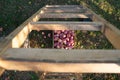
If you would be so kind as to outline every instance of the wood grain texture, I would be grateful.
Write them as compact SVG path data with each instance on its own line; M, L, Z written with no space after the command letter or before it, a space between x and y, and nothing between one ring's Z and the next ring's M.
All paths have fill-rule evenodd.
M42 30L83 30L96 31L100 31L102 28L103 27L105 26L101 23L99 22L80 22L66 21L67 22L63 21L40 21L38 22L32 22L31 25L32 30L39 30L37 31Z
M78 5L47 5L44 7L51 8L71 8L78 7L82 8L84 6Z
M49 72L72 72L89 73L120 73L120 50L73 50L49 49L24 49L20 48L22 49L8 49L2 56L0 60L0 66L4 67L5 69L12 70L35 70Z
M8 70L12 70L27 71L36 71L51 72L66 72L77 73L75 72L80 73L120 73L120 64L118 63L60 63L44 62L28 61L12 60L0 60L0 65L6 69Z
M74 49L76 50L72 50L56 49L34 49L30 48L32 49L28 49L22 48L16 49L12 48L14 49L9 49L3 54L1 58L3 59L20 60L36 61L43 61L58 62L114 62L119 63L120 61L120 50L78 50Z
M54 10L52 9L58 10L56 9L61 10L62 9L63 10L70 9L77 10L75 9L79 10L80 9L81 10L86 8L83 7L78 5L74 6L76 5L67 6L63 6L59 5L60 6L48 6L50 7L47 6L42 9L47 10Z
M3 73L4 71L4 69L0 67L0 77Z
M9 40L7 39L2 39L4 40L0 41L0 56L3 54L6 49L10 48ZM2 75L5 70L5 69L0 66L0 77ZM9 45L8 46L8 44L9 44Z
M98 15L88 8L86 7L89 7L89 5L85 4L87 3L82 2L82 5L85 7L89 13L93 14L91 18L93 21L98 21L103 23L104 25L104 27L102 31L101 31L112 44L116 49L120 49L120 41L119 43L120 39L120 30L118 28L111 24L103 18Z
M45 8L45 6L42 10L43 13L82 13L86 12L86 9L82 8Z
M87 13L84 14L74 13L58 13L60 14L56 13L42 13L44 14L40 14L40 18L89 18L87 17L91 15Z

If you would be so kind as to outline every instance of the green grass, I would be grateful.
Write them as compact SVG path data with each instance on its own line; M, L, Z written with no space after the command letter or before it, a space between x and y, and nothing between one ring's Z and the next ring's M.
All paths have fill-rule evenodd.
M75 31L76 35L75 41L75 45L74 48L77 49L114 49L114 47L112 45L105 37L101 32L95 31L81 31L77 30L79 31Z
M90 5L90 8L102 17L104 18L112 24L115 25L119 30L120 28L120 0L84 0L86 3Z

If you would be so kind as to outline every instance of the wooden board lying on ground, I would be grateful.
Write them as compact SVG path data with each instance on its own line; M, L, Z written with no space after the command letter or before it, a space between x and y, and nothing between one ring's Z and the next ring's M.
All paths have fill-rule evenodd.
M49 6L45 7L42 9L47 10L54 10L52 9L58 10L56 9L61 10L71 9L75 10L78 9L76 10L86 9L84 7L80 6L71 6L73 7L68 6L64 7L66 6L61 7L63 6L57 7L47 7Z
M73 50L49 49L26 49L22 48L20 49L8 49L2 56L0 60L0 66L1 66L9 70L35 70L49 72L78 72L85 73L83 72L91 73L95 72L100 73L98 72L107 73L113 72L111 73L120 73L120 50Z
M44 7L51 8L71 8L78 7L82 8L84 6L78 5L47 5Z
M118 50L58 50L50 49L52 50L46 49L7 49L10 48L18 48L20 47L31 30L70 30L68 29L75 30L87 30L102 31L104 35L105 34L109 41L113 44L115 48L120 49L120 42L119 44L120 38L120 31L116 28L110 24L102 18L101 18L93 12L86 8L86 9L81 8L76 6L72 6L73 8L72 10L69 5L65 6L62 7L58 5L54 6L50 6L43 8L45 9L40 10L30 18L26 21L8 36L7 35L5 43L2 43L0 54L0 66L3 68L10 70L17 70L26 71L30 70L34 71L39 70L37 71L54 72L72 72L91 73L120 73L120 51ZM100 21L98 22L45 22L43 21L39 22L35 22L38 21L40 17L39 15L46 11L47 14L47 8L49 13L50 12L88 12L86 11L91 12L89 13L94 15L90 17L94 20L92 21ZM60 9L56 9L53 7L61 7ZM3 69L0 69L0 71L1 73ZM66 7L64 10L63 7ZM98 23L101 22L103 23ZM105 24L105 29L104 27Z
M0 67L0 77L4 71L4 69Z
M89 7L89 5L88 5L83 2L82 3L82 4L87 10L89 13L93 14L92 17L89 17L94 21L98 21L103 23L104 25L105 26L103 31L102 32L106 37L112 44L116 49L120 49L120 41L119 43L120 39L120 30L115 27L115 26L111 24L103 18L98 15L88 8L86 7Z
M60 14L56 13L42 13L44 14L40 14L40 18L88 18L88 16L92 15L87 13L86 14L84 13L85 14L73 13L58 13Z
M55 9L57 8L50 9L52 8L48 9L50 8L46 9L48 8L43 8L42 11L44 13L56 13L54 12L60 13L64 13L62 12L67 13L82 13L86 12L86 9L80 8L72 8L74 9L68 8Z
M71 63L76 62L74 63L79 62L77 63L82 62L88 63L91 62L95 63L98 62L102 63L100 62L108 62L113 63L111 62L118 63L120 62L120 50L83 50L75 49L71 50L59 49L37 49L31 48L25 49L27 48L20 48L18 49L14 48L10 48L12 49L8 49L1 57L2 59L9 60L9 59L12 60L18 60L33 61L41 61L45 62L43 61L50 62L60 62L61 64L61 62L65 63L63 62L67 63L67 62Z
M98 22L80 22L66 21L67 22L63 21L58 22L60 21L40 21L38 22L31 22L32 31L33 30L39 30L37 31L42 30L89 30L93 31L91 30L96 31L100 31L104 26L102 23Z

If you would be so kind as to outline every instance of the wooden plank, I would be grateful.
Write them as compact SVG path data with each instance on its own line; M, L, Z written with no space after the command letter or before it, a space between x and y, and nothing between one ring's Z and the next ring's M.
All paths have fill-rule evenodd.
M0 77L3 73L4 71L4 69L0 67Z
M59 13L60 14L56 13L43 13L45 14L40 14L40 18L89 18L87 17L91 14L85 14L73 13L61 13L63 14Z
M60 7L56 6L51 7L53 6L49 7L44 7L45 10L54 9L84 9L84 7L80 6L58 6Z
M47 5L44 7L51 8L70 8L79 7L83 7L80 5Z
M12 49L8 49L2 56L3 59L19 60L37 61L42 61L46 60L44 61L59 62L114 62L119 63L120 61L119 62L120 58L120 50L66 50L62 49L64 50L58 49L28 49L20 48L18 49L14 48Z
M120 64L112 63L52 63L42 62L38 62L22 61L14 61L10 60L8 61L4 60L0 60L0 65L2 64L3 67L8 70L12 70L27 71L38 71L53 72L64 72L77 73L75 72L82 73L120 73L120 68L119 66Z
M83 9L79 8L81 9L77 8L72 8L74 9L68 8L63 8L59 9L53 8L54 9L49 8L51 9L43 8L42 11L42 13L56 13L54 12L59 13L64 13L62 12L67 13L82 13L86 12L86 9L82 8Z
M120 73L120 50L73 50L49 49L8 49L2 56L0 60L0 66L6 69L11 70L26 70L24 71L31 70L35 70L49 72L72 72L89 73Z
M8 45L9 40L8 39L4 39L0 41L0 57L6 49L10 47L10 44ZM2 75L5 70L5 69L0 66L0 77Z
M82 4L83 4L83 6L89 11L89 13L93 14L93 16L91 17L92 20L94 20L94 21L98 21L103 23L105 27L104 27L104 29L102 30L102 32L106 37L112 44L117 49L120 49L120 43L119 42L120 41L120 30L118 28L111 24L103 18L101 17L88 8L87 7L90 7L86 3L83 2ZM87 7L86 6L87 6Z
M101 27L104 27L102 23L98 22L80 22L66 21L67 22L63 21L58 22L60 21L40 21L38 22L32 22L31 24L32 30L39 30L37 31L42 30L88 30L95 31L99 31L103 28Z

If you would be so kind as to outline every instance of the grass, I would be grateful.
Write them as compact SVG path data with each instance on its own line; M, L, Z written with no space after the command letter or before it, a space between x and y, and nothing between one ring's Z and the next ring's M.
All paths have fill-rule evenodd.
M112 45L105 37L101 32L95 31L76 31L75 34L76 32L75 45L75 49L114 49L114 47Z
M32 31L29 35L30 45L31 48L52 48L53 46L53 32L49 30L35 31L36 30Z
M72 0L45 0L47 1L41 0L23 0L25 1L19 0L0 0L0 11L1 9L0 14L0 27L3 27L4 31L4 35L7 35L15 29L28 18L39 9L48 4L78 4L76 1Z
M115 25L119 30L120 28L120 7L119 3L120 5L120 0L83 0L88 4L89 4L91 9L99 15L104 18L112 24Z

